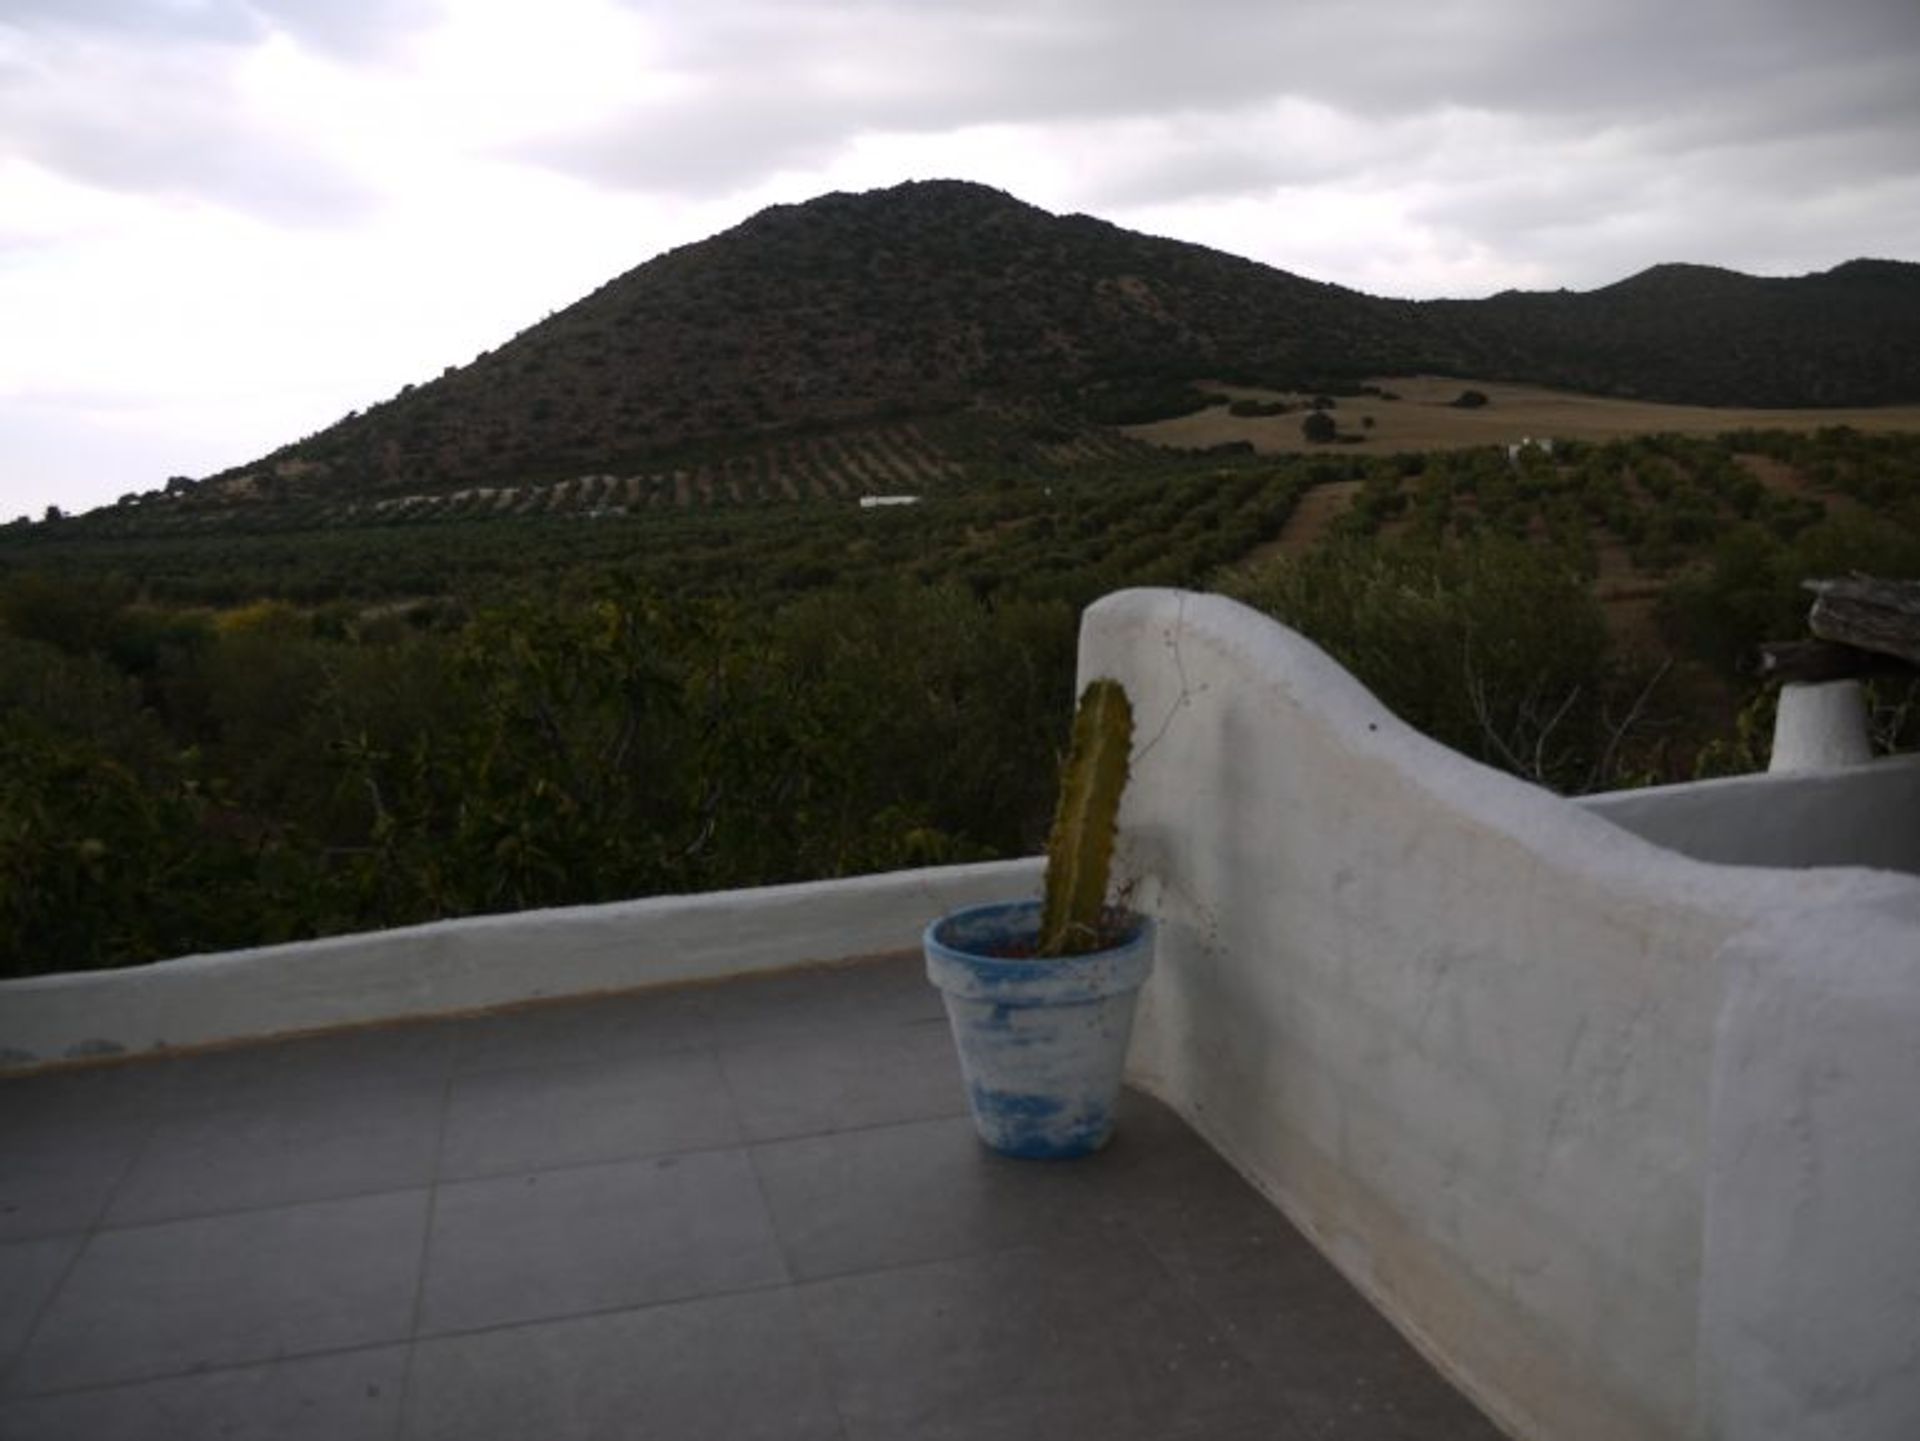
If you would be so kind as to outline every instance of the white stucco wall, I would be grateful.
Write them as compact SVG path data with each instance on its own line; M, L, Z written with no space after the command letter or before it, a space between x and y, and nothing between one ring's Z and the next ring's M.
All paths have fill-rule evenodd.
M1700 1307L1715 1031L1725 999L1717 952L1768 914L1920 892L1913 879L1857 870L1762 871L1701 864L1656 847L1552 795L1482 767L1412 732L1306 640L1222 598L1135 590L1099 602L1082 624L1080 676L1115 675L1133 696L1141 734L1122 819L1125 869L1163 925L1159 965L1145 992L1131 1067L1272 1196L1391 1315L1516 1434L1567 1441L1732 1435L1703 1404Z
M1026 859L775 887L490 916L167 961L121 970L50 975L0 983L0 1071L82 1058L200 1045L350 1024L484 1009L529 1001L771 970L914 948L928 919L963 905L1037 894L1041 863Z
M1831 770L1748 775L1577 798L1575 803L1652 842L1702 860L1734 865L1800 868L1815 866L1861 866L1920 874L1920 755L1901 755Z
M1784 913L1734 939L1723 955L1727 993L1716 1033L1702 1292L1703 1410L1715 1419L1721 1436L1746 1441L1911 1441L1920 1435L1920 1074L1920 892L1867 905Z

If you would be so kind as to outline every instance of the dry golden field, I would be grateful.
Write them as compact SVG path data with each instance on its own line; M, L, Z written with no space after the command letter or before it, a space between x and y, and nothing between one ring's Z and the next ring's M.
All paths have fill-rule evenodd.
M1122 428L1124 433L1151 444L1194 449L1249 440L1260 453L1291 453L1336 449L1354 453L1449 449L1517 442L1527 437L1596 440L1664 432L1705 435L1749 428L1803 430L1842 425L1873 431L1920 431L1920 405L1843 409L1768 410L1681 406L1608 398L1519 384L1419 376L1380 378L1371 382L1401 397L1390 401L1368 396L1339 399L1333 414L1343 433L1365 436L1360 446L1314 446L1301 437L1304 408L1273 417L1237 417L1221 406L1175 419ZM1301 407L1307 396L1228 385L1208 385L1204 388L1237 398L1287 401ZM1465 388L1484 392L1491 403L1478 409L1458 409L1447 404Z

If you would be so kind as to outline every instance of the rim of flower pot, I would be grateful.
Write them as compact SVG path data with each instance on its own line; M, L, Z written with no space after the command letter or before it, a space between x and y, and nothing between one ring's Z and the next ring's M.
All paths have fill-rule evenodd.
M1151 970L1156 933L1153 917L1129 912L1124 937L1113 946L1073 956L1049 957L993 954L994 941L1030 944L1038 932L1042 903L1036 899L968 906L932 921L922 935L930 980L948 994L1001 1001L1020 988L1050 993L1049 1001L1068 1004L1139 987Z

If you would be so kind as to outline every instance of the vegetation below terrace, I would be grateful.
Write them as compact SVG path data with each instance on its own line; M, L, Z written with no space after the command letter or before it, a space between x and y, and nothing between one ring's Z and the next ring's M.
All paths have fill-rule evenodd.
M1754 641L1800 633L1803 577L1851 570L1920 576L1920 436L1750 434L1392 456L1184 457L1116 444L1092 467L1048 450L1080 443L1034 417L1017 455L980 454L966 485L930 486L920 506L862 512L840 497L743 496L735 503L524 515L477 508L428 526L401 509L303 530L289 508L241 509L217 527L170 532L84 521L0 532L0 969L10 973L98 965L485 911L740 885L1032 851L1047 823L1056 751L1069 716L1078 608L1125 584L1215 585L1270 611L1324 644L1408 720L1467 753L1568 790L1755 767L1763 758L1766 701L1736 667ZM1335 484L1355 495L1315 548L1284 554L1275 546L1304 491ZM1885 740L1913 742L1913 695L1882 693Z

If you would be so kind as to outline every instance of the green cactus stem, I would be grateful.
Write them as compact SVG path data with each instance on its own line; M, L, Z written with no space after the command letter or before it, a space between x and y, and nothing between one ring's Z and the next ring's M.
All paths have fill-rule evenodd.
M1068 760L1062 772L1059 799L1048 848L1043 916L1037 952L1041 956L1079 955L1103 947L1103 925L1119 803L1128 775L1133 726L1132 708L1120 682L1104 678L1091 681L1079 699Z

